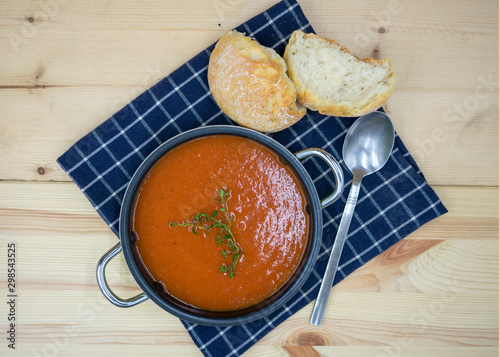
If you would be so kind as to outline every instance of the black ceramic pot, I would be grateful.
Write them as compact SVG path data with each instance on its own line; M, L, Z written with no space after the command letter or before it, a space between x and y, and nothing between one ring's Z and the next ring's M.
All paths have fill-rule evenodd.
M115 305L121 307L131 307L149 298L163 309L181 319L202 325L217 326L226 326L242 324L264 317L279 308L298 292L312 271L316 261L322 238L322 209L332 203L341 195L344 184L342 170L333 157L322 149L312 148L293 154L280 144L267 136L249 129L233 126L204 126L178 135L163 144L147 157L137 170L130 182L123 199L120 215L119 228L120 242L107 252L100 260L97 267L97 279L99 287L107 299ZM205 136L222 134L241 136L255 141L266 146L279 155L282 160L293 168L304 189L309 210L311 224L307 245L301 261L293 274L285 284L276 292L261 303L241 310L225 312L217 312L201 310L183 303L164 292L162 285L155 282L145 270L136 254L135 243L135 237L130 227L131 213L135 194L143 178L152 166L167 152L180 144L193 139ZM122 299L112 292L105 279L105 268L108 262L122 250L129 269L143 293L128 299ZM335 179L336 186L333 193L325 199L320 200L315 187L308 173L298 160L314 155L324 160L331 169Z

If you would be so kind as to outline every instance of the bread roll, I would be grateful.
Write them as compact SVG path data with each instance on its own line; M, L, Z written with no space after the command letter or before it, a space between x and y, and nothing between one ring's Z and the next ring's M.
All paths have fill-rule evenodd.
M334 41L312 34L306 34L299 30L293 33L286 48L284 56L288 69L288 74L293 82L297 91L298 101L309 109L318 111L322 114L345 117L359 116L376 110L388 99L394 89L396 81L396 75L392 70L389 58L382 61L371 58L360 59L352 54L345 48Z
M286 65L284 61L274 50L262 46L256 41L236 31L231 31L222 37L215 46L210 58L208 70L208 81L213 97L223 112L233 120L241 125L263 132L275 132L286 128L295 123L305 115L307 109L296 102L296 89L286 73Z

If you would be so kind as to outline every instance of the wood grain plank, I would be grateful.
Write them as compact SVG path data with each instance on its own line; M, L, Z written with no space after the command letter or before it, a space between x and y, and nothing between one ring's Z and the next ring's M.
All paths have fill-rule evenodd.
M441 217L426 224L423 228L416 231L411 235L411 239L431 239L464 238L477 239L488 238L498 239L498 188L479 187L447 186L434 186L435 191L449 211L449 212Z
M432 91L419 92L409 88L394 92L394 99L388 104L386 108L395 123L395 128L428 180L443 185L489 185L496 186L498 181L498 93L494 90L487 92L487 96L480 100L475 95L475 90L473 86L470 89L456 93L445 91L446 94L437 94ZM482 79L476 79L475 89L482 87ZM490 78L497 78L499 74L489 74ZM470 165L474 173L461 164Z
M0 86L42 86L46 85L85 86L108 85L130 86L142 83L144 79L143 70L156 71L161 78L219 39L227 30L211 32L201 31L160 31L150 30L136 31L128 29L101 30L97 29L44 29L43 34L30 40L29 46L20 46L17 53L8 40L11 33L0 27L0 51L5 54L0 60ZM463 42L461 34L414 34L412 44L407 43L408 34L395 32L373 37L357 49L356 33L319 32L323 35L336 39L360 57L389 57L399 78L397 85L398 90L405 88L455 93L476 87L479 77L497 73L498 51L494 52L498 38L487 35L474 35ZM485 53L484 47L493 48Z
M369 293L376 292L396 294L400 293L455 294L459 292L484 296L496 296L498 289L498 274L495 268L498 264L498 242L494 240L452 240L441 242L435 240L425 241L404 240L361 267L334 288L334 292L346 292ZM21 265L22 271L21 279L24 291L46 289L54 292L70 290L92 291L96 289L95 278L95 270L97 262L102 255L117 242L113 235L91 234L77 236L53 234L50 240L35 235L21 239L3 231L0 235L0 241L16 242L19 246L19 258L31 263ZM109 266L107 275L110 283L116 291L131 296L139 291L121 255ZM50 265L45 264L50 256ZM53 274L56 266L58 274Z
M57 164L56 159L74 143L101 123L128 102L144 91L147 87L116 88L110 87L90 87L69 89L65 87L52 87L44 90L39 88L29 89L3 89L0 98L0 163L0 178L4 180L71 180Z
M498 242L494 240L473 240L465 239L440 242L436 240L404 240L364 265L334 289L341 291L396 293L404 292L421 293L438 293L442 291L464 291L489 296L494 295L498 289L498 274L495 268L498 264ZM21 238L2 230L0 237L3 242L10 241L20 244L20 256L32 263L22 267L23 272L32 278L23 282L24 288L28 290L46 289L64 290L71 285L74 289L89 290L95 288L95 268L100 257L117 242L115 235L91 234L72 234L62 235L55 233L48 239L34 234ZM138 290L121 255L111 263L108 271L109 281L117 289L130 295ZM58 271L56 275L51 274L55 266ZM48 256L51 263L45 267Z
M102 87L60 87L8 89L1 90L0 103L0 180L49 180L66 181L71 180L60 168L55 160L75 142L105 120L147 88L157 78L144 71L147 80L144 86L126 88ZM434 106L437 111L431 116L421 110L422 106L408 97L403 99L403 93L395 93L394 96L402 99L388 105L396 130L414 155L430 183L434 185L477 185L498 186L498 129L496 97L492 96L484 102L485 108L469 113L467 117L460 117L456 123L442 119L442 115L458 101L455 94L443 94ZM424 94L429 101L433 99L433 94ZM404 103L410 103L406 109Z
M370 292L397 293L401 292L428 293L447 295L457 294L461 291L468 291L487 296L497 296L498 272L495 268L498 260L498 241L494 240L475 239L457 240L414 240L404 239L358 269L335 287L333 291L346 292Z
M313 347L305 346L289 346L283 347L290 357L301 356L317 356L321 357L334 356L357 356L361 357L365 356L374 357L372 356L383 357L394 357L398 356L419 357L429 356L436 357L453 357L458 356L469 357L475 355L487 357L488 356L497 356L498 352L498 348L493 347L489 348L479 347L439 347L415 348L403 346L396 344L393 346L386 346L377 348L358 346L354 347L334 346L317 346Z
M105 29L128 28L136 30L154 29L159 30L189 30L196 29L207 31L215 29L220 30L223 24L227 24L231 21L242 21L238 18L250 18L265 10L277 2L273 0L247 1L231 1L209 2L201 0L188 0L181 2L174 2L167 4L160 0L149 0L145 3L138 3L131 0L110 1L106 3L98 0L90 0L83 3L70 0L56 0L57 4L52 4L50 9L48 4L27 2L7 1L2 2L2 12L0 16L0 26L22 26L26 24L36 25L43 21L52 26L59 25L76 28L88 28ZM29 17L33 17L33 21L29 21Z
M143 80L141 73L135 73L137 68L161 68L162 77L217 40L229 29L271 6L275 1L247 2L240 1L229 3L225 1L206 2L202 1L185 1L167 5L160 1L150 1L147 6L129 1L104 3L97 1L81 4L77 2L57 0L61 5L48 16L42 6L19 6L17 2L2 3L5 8L0 23L6 24L0 27L1 51L5 50L6 57L0 58L0 68L5 69L0 76L2 85L81 84L135 85ZM97 68L101 74L89 80ZM34 51L37 55L29 56ZM57 50L54 46L61 45Z
M97 234L114 236L101 218L93 208L75 184L71 182L16 182L2 181L0 185L0 229L7 234L21 238L26 235L36 234L40 237L49 237L54 234L63 235L84 235ZM436 191L449 211L447 214L425 225L410 235L407 239L417 240L448 239L498 239L498 188L486 187L462 187L436 186Z
M255 345L242 356L247 357L306 357L308 352L311 356L328 357L350 356L369 357L468 357L472 356L493 357L498 356L498 348L492 347L429 347L423 348L414 347L386 346L382 347L364 346L288 346L284 347L278 346L267 346ZM91 356L102 357L109 356L113 357L117 355L134 357L146 354L152 355L159 355L169 357L199 357L203 356L194 344L188 345L179 344L174 347L162 343L161 339L153 345L143 346L145 345L101 344L97 347L87 344L72 343L72 338L61 336L46 339L38 343L25 343L19 346L18 354L42 356L45 350L46 355L55 354L69 356Z
M399 336L405 339L406 346L474 346L493 347L498 345L497 314L498 309L494 307L498 297L485 298L474 296L446 294L446 297L440 294L401 294L393 295L377 293L335 293L335 288L327 309L327 318L321 326L304 325L303 321L308 321L312 310L312 303L300 311L274 330L261 341L261 345L296 345L302 343L304 334L308 334L316 337L310 338L314 344L341 346L391 346L395 341L394 337ZM473 323L468 318L478 319Z
M389 352L403 340L405 350L413 351L432 346L448 346L458 351L464 347L495 347L498 343L498 239L462 239L404 240L359 269L334 288L324 323L320 328L307 324L312 308L310 304L266 336L257 346L300 345L373 346L379 351ZM13 216L0 215L0 247L15 240L18 247L19 303L23 310L23 316L19 326L20 337L32 350L39 351L59 338L66 352L91 340L91 346L115 346L120 352L124 345L141 346L189 347L192 343L177 319L165 313L150 301L131 309L118 309L109 304L100 293L95 282L95 265L100 256L117 241L111 232L85 230L80 225L67 223L63 229L54 221L50 221L40 228L44 215L50 212L66 212L68 222L74 216L96 215L85 199L74 199L80 192L70 183L40 183L0 182L0 205L2 213L14 211ZM108 281L120 296L132 296L139 291L121 256L111 263L107 271ZM27 210L40 212L40 223L32 217L21 219ZM0 254L0 265L5 265L5 254ZM486 188L462 188L463 190L489 190ZM319 350L326 355L337 351ZM69 336L66 329L79 332ZM490 208L485 214L492 214L496 211ZM0 284L5 285L4 277L0 277ZM258 355L268 350L256 350ZM18 214L18 223L13 222ZM490 194L497 189L489 189Z
M31 342L20 345L16 352L25 356L83 356L106 357L114 357L118 355L122 357L132 357L148 355L154 356L177 357L181 356L186 357L203 357L203 355L194 344L177 344L173 345L163 344L161 339L150 345L114 344L109 343L94 345L86 343L75 343L71 337L66 337L63 333L42 339L38 342L33 343ZM255 357L270 356L268 354L280 349L280 347L267 347L256 351ZM480 349L477 351L482 351L485 349Z
M39 6L19 6L19 2L3 2L0 18L0 37L6 40L0 42L0 51L5 54L0 60L1 85L74 84L136 84L143 79L133 70L149 65L152 69L159 65L165 75L219 38L223 33L272 5L275 1L221 1L207 2L190 0L167 6L162 2L152 1L146 6L136 4L131 1L83 4L73 1L62 5L48 18ZM466 1L440 2L425 1L419 7L409 2L389 1L378 3L358 1L356 7L349 1L326 2L318 0L303 2L302 7L318 33L334 38L360 56L381 56L390 55L397 70L402 72L400 83L413 79L415 85L434 89L439 82L445 88L465 88L486 69L495 70L498 62L498 21L498 4L489 1L472 9ZM12 45L12 36L20 36L18 46ZM361 13L357 10L361 7L366 10ZM413 41L406 41L410 35ZM486 47L492 51L482 51Z
M147 7L132 2L84 3L64 1L48 18L41 3L32 4L9 1L0 4L0 48L0 84L3 88L0 103L0 179L45 180L69 180L55 163L55 159L74 142L140 93L217 39L229 28L268 7L272 2L214 2L186 1L167 7L161 2L154 1ZM357 7L346 1L328 3L317 1L304 2L303 7L319 33L333 37L360 56L390 57L399 75L398 85L386 108L395 121L396 127L432 184L447 185L498 185L498 19L496 2L487 2L472 9L466 1L424 2L418 6L408 2L373 3L360 0ZM26 40L16 52L11 42L14 33ZM214 23L214 15L222 14L227 21ZM11 87L28 86L18 91ZM181 14L190 13L189 20ZM360 15L358 7L366 9Z
M339 346L390 346L397 341L397 336L406 339L406 347L440 346L457 347L496 347L498 342L498 311L494 307L497 297L486 298L475 294L459 294L445 298L437 294L421 294L337 293L332 296L323 325L319 327L307 324L312 308L312 303L288 319L260 341L260 346L297 345L310 343ZM72 289L62 291L44 290L31 290L23 291L20 287L17 301L23 308L23 317L17 327L23 342L44 346L52 336L63 336L68 328L77 329L78 333L71 337L71 345L89 343L95 347L103 344L116 345L140 345L145 346L159 344L167 346L188 345L192 343L190 336L182 327L180 321L162 310L150 301L130 309L120 309L112 306L95 292ZM242 328L240 332L244 339L247 335ZM304 339L306 333L315 338Z

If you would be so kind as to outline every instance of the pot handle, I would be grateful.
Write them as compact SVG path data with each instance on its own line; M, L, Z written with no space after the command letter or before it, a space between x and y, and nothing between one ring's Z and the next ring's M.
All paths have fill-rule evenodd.
M308 157L315 156L320 158L325 161L332 171L335 179L335 188L333 193L320 201L321 203L321 209L326 207L337 200L341 196L344 186L344 178L342 170L340 166L332 155L326 151L322 149L318 148L309 148L298 152L294 154L299 160L304 159Z
M131 307L140 303L148 299L148 297L144 292L134 297L126 299L123 299L117 296L109 287L106 280L105 273L105 269L108 262L118 254L122 251L122 247L120 242L119 242L107 252L102 256L97 265L96 273L98 286L105 297L113 304L118 307Z

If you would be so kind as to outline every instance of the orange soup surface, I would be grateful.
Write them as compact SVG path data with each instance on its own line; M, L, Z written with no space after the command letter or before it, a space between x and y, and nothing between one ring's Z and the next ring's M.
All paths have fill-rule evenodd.
M291 167L281 163L278 156L266 147L252 140L233 135L214 135L191 140L182 144L168 152L150 169L138 189L134 203L132 225L137 237L136 246L140 259L153 279L163 285L166 292L181 301L197 308L213 311L228 311L242 309L261 302L278 290L291 276L300 262L306 246L309 234L309 217L307 213L304 191ZM220 211L220 189L227 192L227 211L234 239L240 251L233 271L220 272L221 266L230 267L233 262L233 255L220 252L230 250L226 241L217 244L218 229L214 228L209 230L199 229L193 234L193 226L172 226L174 222L190 221L200 212L212 217L213 212L219 211L215 218L221 221L225 214Z

